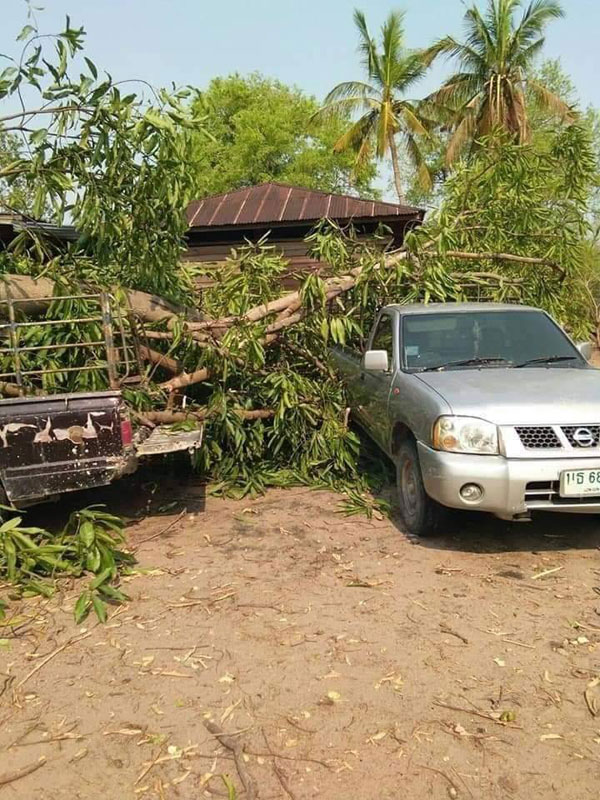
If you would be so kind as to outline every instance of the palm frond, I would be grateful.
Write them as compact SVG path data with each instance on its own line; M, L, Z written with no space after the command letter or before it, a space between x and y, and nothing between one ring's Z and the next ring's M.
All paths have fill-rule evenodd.
M466 46L472 51L478 54L484 62L488 63L495 58L495 43L490 31L486 23L477 7L474 6L466 10L465 17L465 21L467 32Z
M521 5L522 0L489 0L488 9L486 15L487 24L491 39L495 42L496 57L498 66L505 65L511 42L511 36L514 28L513 15L517 7Z
M467 72L461 72L450 76L440 89L425 98L426 103L436 104L457 110L464 106L471 100L474 95L479 93L483 88L484 84L479 74Z
M542 31L551 20L560 18L564 16L564 12L560 4L554 0L533 0L524 13L520 23L513 33L509 51L508 58L512 59L518 54L534 44L543 43Z
M542 110L546 110L567 122L572 122L576 119L578 115L575 109L568 104L537 80L531 78L527 80L527 87L532 93L536 102Z
M421 58L419 52L413 52L403 57L399 57L393 66L391 72L391 87L401 92L405 92L416 82L422 78L427 70L427 67Z
M511 64L515 67L519 67L524 70L531 70L531 64L542 50L545 44L545 38L541 37L526 47L514 53L511 57Z
M539 35L540 32L551 20L563 18L565 14L561 4L556 0L532 0L524 14L520 23L515 33L520 36L535 35Z
M381 101L375 98L370 98L349 97L336 100L321 107L310 116L309 121L313 122L329 120L336 117L346 117L360 112L378 110L381 105Z
M476 130L476 117L474 113L470 113L465 115L453 134L448 144L445 160L447 166L451 166L458 157L467 143L472 140Z
M369 32L364 13L358 9L354 10L354 21L359 33L359 44L358 49L362 56L362 63L370 79L377 80L380 84L382 81L382 77L380 59L377 50L376 44Z
M393 105L393 112L396 119L398 121L397 125L406 129L412 134L424 137L428 137L431 124L420 116L419 112L407 101L401 101Z
M377 112L372 111L364 115L358 120L334 143L334 152L342 152L349 149L353 150L359 154L363 148L365 141L373 136L379 115Z
M530 140L530 128L527 116L525 97L521 83L514 85L510 81L506 81L504 85L504 91L506 107L507 123L507 129L515 134L519 143L524 143Z
M356 99L375 98L379 96L378 89L367 83L358 81L348 81L337 84L326 96L324 102L324 106L339 100L351 98Z
M424 158L420 148L414 136L406 133L405 140L407 152L412 163L416 171L419 183L422 189L430 192L433 187L433 180L431 172Z
M472 63L482 66L483 62L481 55L471 48L450 36L446 36L420 52L420 57L426 66L429 66L438 56L443 55L450 58L457 58L464 62L472 58Z
M404 35L404 29L403 22L404 12L392 11L383 25L381 30L382 48L381 65L385 83L389 87L393 81L393 71L400 58Z
M392 112L391 104L388 102L383 103L377 119L376 153L379 158L383 158L389 146L389 138L396 133L396 121Z

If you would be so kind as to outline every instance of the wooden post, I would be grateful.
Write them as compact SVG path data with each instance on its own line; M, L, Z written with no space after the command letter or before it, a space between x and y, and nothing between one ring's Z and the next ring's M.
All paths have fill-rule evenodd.
M110 296L103 291L100 295L100 302L102 318L102 326L105 342L107 354L107 365L110 389L119 389L119 384L117 366L117 355L114 343L114 339L111 310L110 305Z

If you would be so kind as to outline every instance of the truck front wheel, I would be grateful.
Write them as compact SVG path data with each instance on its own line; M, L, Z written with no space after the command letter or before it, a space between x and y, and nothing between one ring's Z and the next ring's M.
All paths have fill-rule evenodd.
M437 503L428 496L424 487L416 444L411 440L407 439L401 443L395 459L397 492L401 514L406 528L409 533L422 537L434 535L438 533L447 515L447 509Z

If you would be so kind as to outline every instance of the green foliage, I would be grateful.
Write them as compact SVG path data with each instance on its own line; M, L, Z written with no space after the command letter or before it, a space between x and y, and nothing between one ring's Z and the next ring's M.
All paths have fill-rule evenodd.
M587 200L588 214L590 221L592 238L597 239L600 232L600 111L591 105L579 112L578 123L587 133L596 159L596 174L591 182ZM545 60L534 74L536 80L543 83L556 95L571 107L581 108L581 104L574 84L559 60ZM561 123L554 115L550 114L537 104L535 96L528 94L527 99L532 136L532 141L538 149L546 149L551 145L553 138L560 129Z
M375 175L375 167L369 160L358 170L353 170L353 156L349 153L334 153L334 144L343 133L344 117L314 122L310 121L318 106L315 100L298 89L255 73L247 77L235 74L224 78L215 78L192 105L193 113L204 118L204 126L210 136L194 135L192 160L187 165L193 181L195 196L200 197L270 181L278 181L331 192L357 192L362 195L371 196L375 193L371 183Z
M34 194L33 190L22 176L16 176L9 184L6 180L0 179L0 214L7 211L19 213L31 214L34 202ZM19 138L14 134L3 132L0 128L0 174L16 161L22 157L23 149Z
M202 120L189 113L190 90L146 91L146 98L101 72L88 58L81 60L85 34L82 28L73 28L68 18L64 30L54 36L43 36L30 24L21 33L22 51L12 56L2 56L8 64L0 73L0 127L4 134L18 133L26 144L10 163L0 162L0 184L12 191L18 190L33 198L30 211L38 218L49 208L58 222L68 216L82 235L74 251L92 257L95 278L105 284L122 283L177 299L186 291L178 268L185 223L182 210L191 197L192 177L189 167L190 141L180 130L202 130ZM47 252L29 248L33 268L47 260ZM19 112L5 110L17 97L26 96L29 103ZM77 267L87 264L75 258L70 265L80 278ZM28 237L23 234L15 249L25 249ZM61 272L61 260L51 263L57 272Z
M21 516L10 516L0 526L0 579L11 582L22 595L35 595L52 596L56 579L67 576L78 577L88 574L95 576L80 596L75 607L75 622L80 623L92 608L101 622L106 620L107 604L125 602L127 597L114 585L124 568L134 563L134 558L120 547L125 541L122 519L101 510L99 506L92 506L71 515L64 529L56 534L42 528L23 526ZM6 603L0 600L0 616L5 615Z
M364 268L355 288L332 302L326 299L321 276L312 274L300 280L300 294L308 314L296 324L281 331L277 340L268 344L263 340L270 317L263 323L251 325L238 320L213 344L202 347L203 356L196 367L209 366L212 379L190 390L197 402L207 406L212 411L206 422L204 444L196 456L198 469L215 481L213 492L239 495L260 493L268 486L309 485L366 492L371 488L359 462L361 444L355 432L347 426L345 390L329 365L331 345L359 345L369 329L379 303L407 294L410 282L405 261L382 270L382 241L359 239L352 230L344 232L330 223L322 223L308 239L314 257L327 259L326 272L342 276L359 265ZM264 241L260 246L240 248L221 272L219 284L205 293L205 306L213 317L229 316L281 296L281 258ZM273 418L247 421L234 411L240 408L272 409Z
M423 299L460 300L464 299L499 300L529 303L546 308L578 335L589 333L589 320L581 309L580 266L589 230L587 202L596 174L596 158L586 128L576 124L556 130L543 152L533 145L518 145L503 137L486 139L475 160L460 163L444 186L442 203L437 213L411 235L409 245L422 269L423 276L434 288L424 292ZM543 263L533 265L495 258L494 253L506 253L541 259ZM447 256L449 250L484 254L474 261Z

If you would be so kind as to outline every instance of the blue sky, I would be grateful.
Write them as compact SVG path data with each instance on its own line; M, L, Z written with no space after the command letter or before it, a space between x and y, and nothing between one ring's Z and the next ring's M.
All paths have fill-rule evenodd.
M352 13L355 5L365 10L371 31L376 32L391 9L404 9L408 47L421 47L446 34L460 35L465 4L460 0L302 0L44 0L32 0L34 5L46 7L37 15L42 33L59 30L68 12L74 25L83 25L88 35L87 55L116 79L140 78L155 85L186 84L204 87L213 76L257 71L298 86L321 99L338 81L361 78ZM547 31L546 57L559 58L576 85L582 103L600 106L600 0L562 0L566 18L552 23ZM16 53L14 38L26 20L25 0L2 0L2 29L0 52ZM417 92L422 95L437 86L449 67L442 61L430 72ZM384 168L381 184L388 184Z
M172 81L203 86L215 75L256 70L299 86L321 98L336 82L361 76L356 61L356 41L351 12L356 5L364 9L372 29L376 30L392 7L405 9L408 45L421 46L446 33L460 34L464 4L459 0L406 0L396 3L385 0L257 0L44 0L34 0L34 5L46 7L39 16L41 29L57 29L67 12L75 24L83 24L88 33L88 54L117 79L138 77L160 85ZM600 105L600 0L562 0L567 17L551 25L547 38L547 56L560 58L574 80L583 102ZM25 0L2 0L2 33L0 51L6 52L25 19ZM434 86L445 70L441 64L427 79L422 91Z

